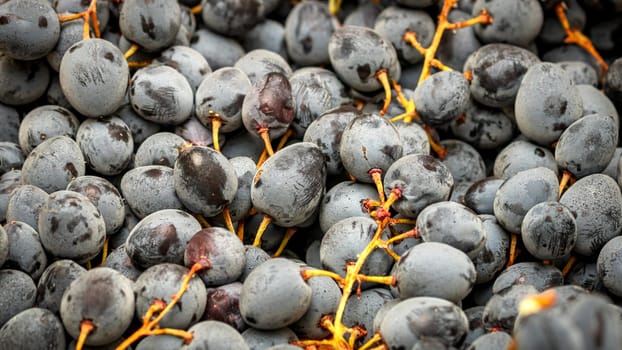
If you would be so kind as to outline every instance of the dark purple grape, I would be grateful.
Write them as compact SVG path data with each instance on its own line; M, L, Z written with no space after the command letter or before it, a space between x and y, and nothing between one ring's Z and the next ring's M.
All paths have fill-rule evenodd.
M417 86L414 91L414 102L417 107L417 112L425 123L431 126L439 126L447 124L459 117L466 111L468 106L470 97L468 80L460 73L453 71L443 71L432 75Z
M52 193L41 208L38 223L38 231L41 242L46 251L55 257L72 259L79 263L84 263L96 257L103 247L106 234L104 220L96 206L85 195L72 191L63 190Z
M472 15L475 16L479 15L482 9L486 9L493 19L493 23L484 25L480 24L475 25L474 29L479 39L486 43L493 42L504 42L517 45L525 46L534 40L541 30L543 23L543 11L541 6L537 0L531 0L508 3L502 0L478 0L473 4Z
M479 214L494 214L493 203L496 192L505 180L492 177L490 177L474 182L466 191L464 197L464 204Z
M396 265L396 273L398 291L401 299L416 297L420 296L440 298L448 300L454 303L458 303L469 294L476 280L476 272L473 263L465 253L447 244L434 242L425 242L416 245L403 254Z
M182 137L170 132L158 132L146 138L137 149L134 158L134 167L157 165L167 166L172 168L179 154L179 150L186 146L186 142Z
M238 186L237 176L234 168L225 156L211 148L200 146L193 146L183 151L176 160L173 173L175 192L185 207L192 211L208 217L216 216L234 199Z
M76 133L76 141L83 153L87 164L89 168L100 174L109 176L121 174L128 166L131 161L134 148L131 131L122 119L114 117L96 119L92 118L88 119L81 123Z
M233 282L238 279L244 270L246 262L245 257L244 247L242 243L235 234L223 228L215 227L205 228L195 233L185 246L184 259L184 263L188 268L204 259L209 260L210 267L198 273L207 287L214 287Z
M79 337L82 321L89 320L95 327L85 340L85 345L104 345L112 342L121 337L124 331L129 327L134 315L135 299L131 281L116 271L105 267L98 267L82 274L70 284L63 295L60 307L60 315L66 330L75 340Z
M368 199L378 200L378 194L375 188L368 184L349 181L345 181L337 184L327 191L322 200L319 211L319 222L321 230L324 232L328 231L333 224L343 219L356 216L368 217L368 213L362 202Z
M288 344L293 341L298 340L297 334L287 327L286 327L274 330L260 330L252 328L249 328L242 332L242 336L251 350L260 350L267 349L272 346Z
M537 294L538 290L531 285L515 285L511 286L499 293L495 293L487 302L482 315L482 320L485 327L488 331L495 329L511 333L513 329L519 313L518 307L521 300L527 296Z
M46 350L66 350L66 341L63 324L59 318L52 312L48 310L39 308L30 308L18 314L13 317L0 328L0 344L7 349L35 349L40 348L44 345Z
M242 44L245 50L250 51L258 49L268 50L278 54L286 60L288 56L285 40L285 32L284 25L277 21L270 19L265 19L258 23L252 28L245 33L242 39Z
M295 108L291 85L287 77L280 73L276 72L266 74L257 84L255 84L245 96L242 106L242 119L244 126L250 134L259 137L261 133L267 131L270 139L274 139L283 135L295 117Z
M312 289L302 278L299 265L284 258L276 258L267 261L256 267L248 276L244 282L240 298L240 311L245 322L255 328L263 330L273 330L287 326L299 320L307 311L311 302Z
M12 221L4 225L8 238L8 248L9 254L5 262L3 267L16 269L28 273L36 282L48 265L48 261L45 250L41 244L38 232L29 225L22 222Z
M123 245L109 252L109 253L103 265L101 266L110 268L115 270L119 272L130 280L135 281L142 274L142 270L137 267L133 264L131 259L127 253Z
M569 255L574 247L577 237L577 227L575 218L569 209L565 206L557 202L542 202L534 206L526 213L521 226L521 235L522 241L527 251L535 257L544 260L551 260L561 258Z
M308 142L300 142L286 147L276 153L264 162L255 175L251 189L251 200L254 206L259 212L270 216L277 225L287 227L303 225L313 216L319 207L322 196L325 191L326 169L323 156L319 148L315 144Z
M538 167L545 167L550 169L557 175L559 171L553 153L547 148L541 147L526 140L517 139L501 150L496 156L493 169L494 176L503 179L507 179L522 171Z
M483 222L484 229L486 234L486 239L485 246L473 260L477 275L476 284L486 283L492 281L498 272L504 269L506 263L507 255L510 245L510 235L497 223L496 218L492 215L479 215Z
M0 142L0 174L3 174L14 169L21 169L24 161L24 153L18 144L10 142Z
M0 103L12 105L24 105L35 101L44 95L47 87L50 81L50 70L45 62L41 60L31 61L19 61L11 58L4 54L0 54Z
M57 260L49 265L44 271L37 284L35 306L47 309L55 313L59 312L62 297L65 291L72 281L79 277L83 273L88 271L72 260Z
M38 228L38 222L39 212L41 207L47 199L48 194L36 186L28 185L20 185L11 192L6 213L6 218L7 222L16 221L24 222L34 228Z
M327 4L317 1L306 1L297 4L289 13L285 22L285 39L288 55L295 63L302 66L326 64L329 60L328 43L333 33L337 27L337 23L334 17L330 14Z
M181 10L177 1L171 0L129 0L124 2L120 12L119 21L119 26L123 35L133 42L137 44L142 48L150 52L157 51L166 47L173 43L181 25Z
M244 331L248 327L242 318L239 308L239 300L242 287L242 283L238 282L231 282L233 283L226 284L213 288L208 288L207 292L205 312L203 316L203 320L213 320L226 323L233 327L240 332Z
M34 148L47 139L57 136L67 136L74 139L80 123L73 113L65 108L54 105L45 105L35 108L26 114L19 127L19 144L21 149L26 155L31 152Z
M362 291L360 295L353 295L348 298L343 316L343 324L349 327L357 326L361 327L367 331L367 335L356 340L359 346L370 340L373 335L374 328L373 326L375 318L381 308L394 300L396 300L386 288L373 288Z
M206 59L198 51L186 46L181 46L172 46L162 52L157 60L157 62L173 68L183 75L189 83L194 93L196 90L206 76L212 71ZM194 18L194 15L188 18Z
M330 335L330 332L320 325L322 318L328 315L334 316L342 296L341 290L337 284L332 278L324 276L310 278L307 282L312 290L311 302L307 311L300 319L290 326L301 339L322 339ZM345 321L347 312L346 310L344 313L344 325L351 326ZM357 321L361 318L355 318Z
M241 45L236 40L220 35L205 28L200 28L192 36L190 40L191 45L190 47L201 53L207 60L212 70L216 70L225 67L233 66L237 60L243 56L245 52Z
M597 268L598 274L604 286L612 293L618 296L622 295L622 286L620 282L620 276L622 275L622 271L616 262L619 261L621 249L620 249L622 238L618 237L613 238L603 246L599 253L598 257Z
M175 190L174 181L174 170L170 167L158 165L145 166L137 167L126 172L121 179L119 188L128 206L136 217L141 219L160 210L169 209L183 209L184 207Z
M236 62L233 68L240 69L249 79L252 85L256 84L264 78L266 74L274 72L280 73L287 77L292 76L292 69L287 61L281 56L274 52L263 49L254 49L256 50L249 51Z
M0 298L3 306L0 310L0 325L3 325L13 317L23 311L30 308L34 305L36 293L36 285L30 276L23 272L11 269L2 269L0 272L0 283L5 288L0 288ZM10 286L10 288L5 287Z
M493 285L493 293L500 294L516 285L532 285L539 293L549 288L562 285L563 283L563 277L561 271L554 266L545 264L538 262L521 262L512 265L504 270L496 279Z
M264 4L263 0L242 0L234 1L212 0L204 0L202 3L202 10L201 12L203 21L209 29L224 35L231 36L240 36L253 27L264 15Z
M167 262L181 264L184 260L184 252L187 244L196 233L201 230L201 226L197 220L189 214L181 210L167 209L155 212L145 217L133 228L128 237L125 245L125 249L133 264L140 268L147 268L162 263Z

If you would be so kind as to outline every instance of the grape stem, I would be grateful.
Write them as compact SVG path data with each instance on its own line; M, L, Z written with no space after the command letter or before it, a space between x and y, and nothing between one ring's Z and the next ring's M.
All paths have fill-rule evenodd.
M90 38L90 24L89 20L92 22L95 36L96 38L100 38L101 35L99 27L99 22L97 16L97 0L91 0L89 7L84 11L79 13L66 15L60 14L58 16L60 22L64 22L82 18L84 22L83 35L83 39L85 40Z
M76 350L81 350L84 346L86 339L91 332L96 328L92 322L91 320L83 320L80 324L80 332L76 345Z
M182 330L177 330L165 328L159 328L158 325L165 315L176 305L188 288L191 280L199 271L210 268L211 264L207 258L202 258L193 265L183 279L182 285L176 294L171 297L171 301L167 304L161 300L155 300L143 317L143 324L140 328L121 343L115 350L123 350L127 348L136 341L145 336L160 334L167 334L180 337L184 339L185 343L189 343L192 339L193 335L189 332Z
M608 70L608 65L594 47L590 39L583 34L578 28L573 28L571 27L566 14L567 6L565 2L559 2L555 7L555 11L560 23L566 34L565 43L570 44L575 44L581 47L589 53L597 62L601 68L601 73L605 74Z

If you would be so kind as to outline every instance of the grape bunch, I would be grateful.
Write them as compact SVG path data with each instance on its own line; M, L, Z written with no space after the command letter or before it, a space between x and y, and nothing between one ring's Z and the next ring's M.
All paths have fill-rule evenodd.
M622 349L622 287L622 142L619 135L622 106L622 2L615 0L380 0L55 0L0 0L0 235L0 349L429 349L561 349Z

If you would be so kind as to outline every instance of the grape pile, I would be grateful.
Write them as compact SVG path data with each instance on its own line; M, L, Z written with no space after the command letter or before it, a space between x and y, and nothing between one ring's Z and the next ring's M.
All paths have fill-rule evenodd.
M380 349L622 350L622 146L619 115L622 110L622 1L618 0L235 0L0 0L0 237L0 349Z

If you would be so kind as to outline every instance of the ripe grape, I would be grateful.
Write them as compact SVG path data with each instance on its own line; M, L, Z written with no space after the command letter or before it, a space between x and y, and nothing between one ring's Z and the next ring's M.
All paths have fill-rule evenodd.
M0 328L0 344L7 349L33 349L40 348L44 344L46 349L53 350L66 350L66 343L65 332L61 320L52 312L46 309L36 308L30 308L18 314L13 317Z
M14 316L25 310L30 308L34 305L36 293L36 286L32 278L27 274L18 270L8 269L2 269L0 272L0 283L4 286L9 286L12 288L0 288L0 300L2 300L3 307L0 310L0 325L4 325L8 321Z
M126 38L139 45L144 49L151 52L159 50L169 46L173 43L181 25L181 10L177 1L171 0L129 0L124 2L120 12L119 21L119 26L122 33Z

